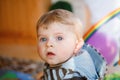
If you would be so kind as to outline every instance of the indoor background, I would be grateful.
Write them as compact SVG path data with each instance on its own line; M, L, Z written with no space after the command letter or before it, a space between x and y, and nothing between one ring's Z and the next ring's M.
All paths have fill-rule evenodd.
M51 7L56 3L60 1L67 2L71 6L72 12L80 18L83 24L84 28L84 34L90 29L92 25L94 25L104 17L110 13L111 12L118 8L120 8L120 1L118 0L77 0L0 0L0 57L9 58L15 58L12 60L22 60L33 61L33 63L37 62L41 62L41 60L37 52L37 44L36 29L36 25L37 21L41 15L50 10ZM113 61L114 62L118 60L119 60L120 48L120 31L119 33L120 27L118 23L117 27L114 27L114 29L109 29L111 30L106 29L102 30L105 32L109 31L113 34L112 36L116 35L115 36L116 42L119 49L118 51L117 49L117 55ZM111 73L116 71L120 71L120 66L117 65L117 68L112 66L111 68L113 68L108 72ZM117 22L113 23L115 25L116 23ZM1 67L0 65L0 68L4 67L3 66ZM3 64L1 63L0 63L1 65ZM40 71L39 69L38 71ZM2 62L2 59L1 60Z

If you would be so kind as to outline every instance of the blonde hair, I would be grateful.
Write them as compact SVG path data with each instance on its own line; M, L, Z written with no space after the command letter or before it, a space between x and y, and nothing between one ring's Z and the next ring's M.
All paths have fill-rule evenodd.
M72 12L66 10L60 9L56 9L54 10L53 10L47 13L40 17L40 18L37 23L37 32L40 26L41 27L42 27L46 29L48 28L48 24L49 25L52 23L56 22L67 25L70 25L70 29L71 27L72 29L75 33L77 36L78 40L82 37L83 33L83 29L81 28L83 28L81 22L79 18L78 19L75 15L74 16Z

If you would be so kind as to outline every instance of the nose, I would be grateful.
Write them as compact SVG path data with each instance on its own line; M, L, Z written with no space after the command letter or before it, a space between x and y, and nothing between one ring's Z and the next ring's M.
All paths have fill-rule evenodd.
M54 47L54 44L52 40L48 40L47 44L45 45L48 47Z

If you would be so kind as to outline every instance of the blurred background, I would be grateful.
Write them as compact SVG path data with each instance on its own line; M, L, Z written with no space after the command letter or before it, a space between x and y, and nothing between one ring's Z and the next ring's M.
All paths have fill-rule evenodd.
M36 48L37 44L36 37L36 23L38 19L43 13L47 12L49 7L50 7L51 3L51 1L49 0L0 0L0 33L0 55L13 57L22 58L28 59L39 60L39 59Z
M0 0L0 61L0 66L1 70L4 66L8 66L6 67L9 70L8 65L10 68L10 63L17 66L11 66L14 70L17 70L18 66L17 65L21 66L23 62L24 68L24 66L29 65L30 65L29 67L33 70L29 69L28 72L25 68L23 72L27 71L26 72L30 73L31 71L36 69L36 72L42 71L40 70L42 69L38 70L37 68L41 67L42 63L38 63L42 61L41 60L37 52L37 46L36 29L36 25L37 21L41 15L45 13L50 10L57 8L63 8L71 11L72 12L81 19L82 22L84 27L84 34L94 25L104 17L114 10L118 8L120 8L120 1L118 0ZM113 34L112 36L116 35L115 36L115 40L117 45L116 54L114 58L111 63L112 63L112 67L111 67L113 71L109 71L109 73L117 71L120 71L120 67L119 69L114 67L113 66L114 63L119 60L120 48L120 31L119 33L120 28L120 24L117 24L117 26L110 30L107 28L102 29L104 33L105 32L109 32ZM119 22L114 22L113 25L114 25ZM34 64L35 67L32 66L31 68L31 64ZM20 62L22 62L21 64L17 63L18 62L22 61ZM23 69L19 69L18 71L22 70ZM35 71L31 72L34 73L35 73ZM37 63L37 67L36 65Z

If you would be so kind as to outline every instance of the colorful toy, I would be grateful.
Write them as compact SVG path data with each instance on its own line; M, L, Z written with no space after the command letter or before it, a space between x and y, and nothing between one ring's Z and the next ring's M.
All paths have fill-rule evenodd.
M120 80L120 73L115 73L107 75L106 75L104 79L105 80Z
M118 53L118 44L116 42L114 35L113 36L111 30L112 30L116 27L120 27L120 26L112 26L111 23L114 22L113 24L117 24L115 23L118 22L120 23L120 18L119 20L120 12L120 8L119 8L115 10L109 14L101 20L96 24L90 28L84 36L84 39L86 43L90 44L98 49L105 59L106 59L107 63L108 64L112 63ZM105 32L104 29L106 28L109 30Z

